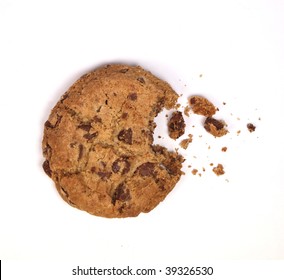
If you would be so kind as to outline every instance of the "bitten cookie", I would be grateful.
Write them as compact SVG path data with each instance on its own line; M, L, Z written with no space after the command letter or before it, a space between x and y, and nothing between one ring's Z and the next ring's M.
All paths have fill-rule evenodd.
M69 88L53 109L48 119L45 123L42 146L45 159L43 166L46 173L55 183L57 189L62 198L71 205L94 215L112 218L117 217L133 217L142 212L149 212L161 202L175 186L182 174L181 167L184 159L178 154L158 145L153 145L154 118L164 107L170 109L175 106L178 96L169 85L138 66L118 65L108 65L95 70L83 76Z

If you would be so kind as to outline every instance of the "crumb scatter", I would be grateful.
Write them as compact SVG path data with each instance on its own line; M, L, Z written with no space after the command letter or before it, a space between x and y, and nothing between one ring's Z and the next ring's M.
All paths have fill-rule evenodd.
M221 151L224 152L228 151L227 150L227 147L222 147Z

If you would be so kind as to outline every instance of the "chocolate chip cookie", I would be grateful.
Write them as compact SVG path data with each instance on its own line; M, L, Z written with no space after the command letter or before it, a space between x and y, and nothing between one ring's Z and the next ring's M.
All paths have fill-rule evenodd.
M57 189L62 198L71 205L94 215L112 218L117 217L133 217L138 215L142 212L149 212L161 202L175 186L182 174L181 167L184 159L178 154L158 145L153 145L153 133L155 126L154 118L164 107L168 109L174 108L178 97L170 85L138 66L120 65L108 65L99 68L83 76L69 88L52 110L50 115L44 126L43 146L43 154L46 159L43 164L43 168L48 176L54 181Z

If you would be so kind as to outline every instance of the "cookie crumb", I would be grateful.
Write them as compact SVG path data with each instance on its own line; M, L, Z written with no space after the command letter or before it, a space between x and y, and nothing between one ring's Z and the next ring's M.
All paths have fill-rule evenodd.
M198 170L196 169L194 169L190 172L194 175L196 175L198 172Z
M225 174L224 168L222 164L219 164L211 170L218 176Z
M217 109L216 108L209 100L203 97L199 96L193 96L188 99L188 100L192 110L195 114L202 115L208 117L210 117L215 114Z
M180 146L184 149L187 149L190 142L191 144L193 135L191 134L187 135L190 137L185 139L184 139L180 142Z
M189 117L189 115L190 107L188 106L186 106L184 110L184 112L185 116Z
M204 127L206 131L216 137L221 137L227 134L228 132L229 131L225 128L226 124L224 121L215 119L211 117L207 117L204 123Z
M249 123L248 122L247 127L250 133L255 131L256 128L255 125L251 124L253 123Z
M169 136L173 139L175 139L175 140L181 136L185 133L185 122L181 112L180 111L176 111L174 112L173 112L171 117L168 123Z
M221 151L224 152L228 151L227 150L227 147L222 147Z

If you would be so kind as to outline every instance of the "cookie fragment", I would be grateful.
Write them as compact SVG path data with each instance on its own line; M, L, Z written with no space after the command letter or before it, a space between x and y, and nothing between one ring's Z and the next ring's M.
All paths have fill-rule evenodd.
M222 164L219 164L211 170L218 176L225 174L224 168Z
M190 108L191 107L187 106L184 108L184 112L185 116L189 117L189 114Z
M196 175L198 172L198 170L196 169L194 169L190 172L194 175Z
M255 125L251 124L253 123L249 123L248 122L247 127L250 133L255 131L256 128Z
M188 100L192 110L195 114L202 115L208 117L209 117L213 116L216 112L217 109L216 108L209 100L203 97L199 96L191 96Z
M190 137L187 138L182 140L179 145L184 149L187 149L189 144L193 142L192 141L193 135L191 134L187 135Z
M173 139L176 139L183 135L185 132L185 124L183 116L181 112L180 111L176 111L174 112L173 112L170 119L168 123L169 136Z
M228 131L226 128L226 124L224 121L215 119L216 118L208 117L207 117L204 123L204 127L206 131L216 137L220 137L225 135L229 132Z
M227 146L226 148L225 146L221 148L222 153L223 152L226 152L227 150Z

